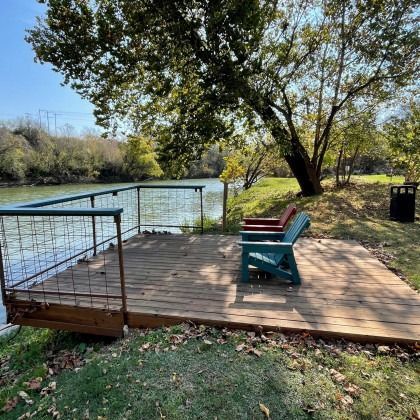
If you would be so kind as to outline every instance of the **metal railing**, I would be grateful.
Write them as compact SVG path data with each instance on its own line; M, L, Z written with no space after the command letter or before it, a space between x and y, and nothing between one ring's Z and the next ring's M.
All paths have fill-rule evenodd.
M203 186L137 184L129 186L0 207L0 281L2 296L10 319L14 316L11 303L18 300L25 300L34 303L57 303L122 310L126 315L127 309L123 244L129 239L141 233L152 234L168 234L184 231L194 231L203 232L204 215L203 208Z

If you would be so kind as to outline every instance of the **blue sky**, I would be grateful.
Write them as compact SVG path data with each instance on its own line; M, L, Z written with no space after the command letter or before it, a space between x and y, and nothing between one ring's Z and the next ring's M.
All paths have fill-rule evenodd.
M93 107L89 102L84 100L69 87L60 85L63 79L61 75L53 71L50 65L46 64L42 65L34 62L34 54L30 46L24 41L25 29L34 26L36 15L42 15L45 7L34 0L0 0L0 121L23 117L28 114L37 120L39 119L39 110L48 110L51 134L54 134L55 124L58 131L66 124L71 124L79 133L85 128L94 128L94 119L92 113ZM41 120L45 126L47 122L47 112L41 111Z

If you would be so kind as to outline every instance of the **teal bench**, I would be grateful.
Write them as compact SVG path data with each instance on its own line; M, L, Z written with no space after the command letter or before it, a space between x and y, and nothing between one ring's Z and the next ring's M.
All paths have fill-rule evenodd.
M291 280L293 284L300 284L301 282L293 250L293 246L303 231L310 226L310 219L308 215L302 212L297 215L292 224L286 232L262 232L242 231L240 232L242 239L239 243L242 247L242 281L246 282L249 281L249 265L251 265L276 276Z

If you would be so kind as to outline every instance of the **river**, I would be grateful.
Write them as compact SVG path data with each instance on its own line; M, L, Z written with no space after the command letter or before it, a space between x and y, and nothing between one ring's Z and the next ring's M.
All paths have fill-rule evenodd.
M18 187L0 188L0 206L18 202L31 201L56 196L68 195L87 192L132 185L129 183L106 183L102 184L73 184L50 186L26 186ZM148 184L166 185L170 184L179 185L204 185L203 196L203 203L205 215L212 218L217 218L221 217L222 211L222 204L223 184L217 179L195 179L155 181L149 181ZM5 309L2 303L0 295L0 324L5 323Z

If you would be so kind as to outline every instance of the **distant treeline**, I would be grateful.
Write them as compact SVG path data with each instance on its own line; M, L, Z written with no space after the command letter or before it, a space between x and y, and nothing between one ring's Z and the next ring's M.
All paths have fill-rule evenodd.
M31 122L21 122L13 125L0 125L0 183L8 184L31 183L43 184L81 182L108 181L125 181L142 180L150 178L171 177L161 169L152 141L141 137L130 137L123 141L103 138L97 135L87 134L80 137L51 136ZM213 147L204 155L202 159L191 164L190 168L185 169L183 176L192 178L205 177L218 177L224 166L223 154L217 147Z

